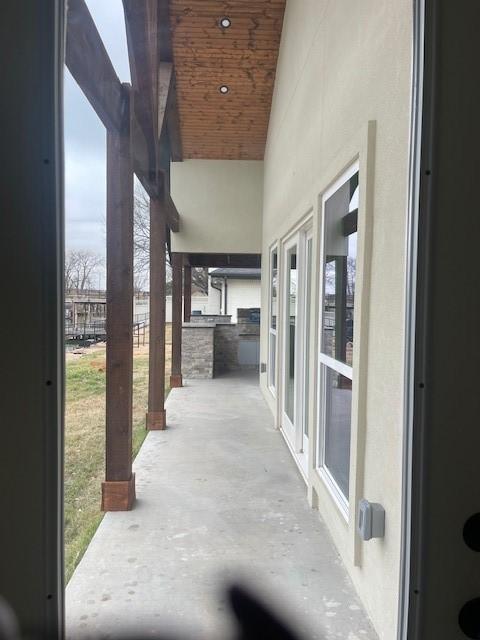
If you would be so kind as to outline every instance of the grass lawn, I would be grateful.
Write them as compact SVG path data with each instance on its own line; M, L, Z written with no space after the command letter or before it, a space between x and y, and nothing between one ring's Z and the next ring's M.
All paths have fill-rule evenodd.
M78 564L103 516L100 510L101 490L101 483L104 478L105 454L105 347L95 347L81 355L67 354L66 371L65 459L65 570L67 583ZM148 388L148 345L134 349L133 394L133 456L137 454L146 435L145 422ZM167 358L166 369L170 372L170 348L167 348ZM169 327L167 327L167 346L171 342Z

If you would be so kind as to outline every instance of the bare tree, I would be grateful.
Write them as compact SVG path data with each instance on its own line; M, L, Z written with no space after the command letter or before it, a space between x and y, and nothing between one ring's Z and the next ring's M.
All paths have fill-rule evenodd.
M356 270L356 258L349 256L347 258L347 277L346 290L347 296L352 297L355 292Z
M147 290L149 281L148 273L144 272L136 272L134 269L134 294L137 295Z
M76 278L75 274L76 266L75 252L68 249L65 253L65 260L64 275L65 289L68 290L73 289Z
M92 251L84 250L68 250L65 255L65 285L66 289L75 289L79 291L83 291L90 288L94 288L95 278L98 277L100 268L103 266L104 261L101 255Z
M196 288L199 291L203 293L208 293L208 269L204 268L192 268L192 287Z
M135 290L139 291L147 285L149 280L150 238L150 207L149 198L143 188L137 185L134 198L134 274ZM208 293L208 270L203 268L192 268L192 285L196 290L204 293ZM166 273L166 288L167 294L171 294L172 269L169 257L167 254Z
M193 267L191 271L192 283L192 291L207 294L208 292L208 269L201 267ZM170 262L170 258L167 253L166 278L166 289L167 295L170 295L172 291L172 267Z
M149 262L150 250L149 246L150 238L150 204L148 195L140 185L136 185L134 197L134 287L137 292L142 289L148 284L149 278Z
M336 281L337 277L340 277L337 271L338 266L336 260L331 260L325 264L325 277L326 293L334 295L335 293ZM346 291L346 295L350 297L354 295L356 274L356 258L348 256L346 262L346 279L345 283Z

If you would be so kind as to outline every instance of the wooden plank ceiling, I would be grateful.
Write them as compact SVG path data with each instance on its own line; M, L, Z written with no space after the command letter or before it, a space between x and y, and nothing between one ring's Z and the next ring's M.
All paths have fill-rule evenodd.
M176 75L177 94L184 158L225 159L263 159L285 3L285 0L170 0L170 13L173 53ZM222 29L221 18L228 18L231 26ZM219 87L228 86L228 93L222 94Z

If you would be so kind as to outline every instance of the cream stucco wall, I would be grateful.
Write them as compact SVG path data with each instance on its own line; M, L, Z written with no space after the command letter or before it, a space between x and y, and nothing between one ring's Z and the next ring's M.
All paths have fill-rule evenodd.
M261 301L261 290L260 281L255 279L249 280L245 279L228 279L227 302L227 314L231 314L233 323L237 323L237 310L240 308L255 308L260 307Z
M180 215L180 231L172 234L172 251L177 252L208 253L261 253L261 245L263 181L263 161L189 160L171 164L171 188L172 196Z
M307 492L313 505L319 508L381 639L395 639L399 588L401 504L403 337L404 333L404 287L412 25L412 8L410 0L334 0L287 0L264 167L263 266L268 265L269 247L285 238L303 221L311 217L314 229L315 266L313 280L312 328L310 362L310 448ZM360 168L359 244L355 331L350 506L348 524L315 469L317 348L318 302L322 192L357 158ZM355 534L356 504L360 496L382 504L386 511L386 537L362 543ZM268 312L268 269L264 268L262 282L262 323L261 362L267 362ZM266 399L280 424L280 388L275 399L267 388L266 374L261 375L261 384ZM281 357L278 351L277 380L280 380ZM282 328L280 324L277 344L281 344ZM280 277L284 269L280 258Z

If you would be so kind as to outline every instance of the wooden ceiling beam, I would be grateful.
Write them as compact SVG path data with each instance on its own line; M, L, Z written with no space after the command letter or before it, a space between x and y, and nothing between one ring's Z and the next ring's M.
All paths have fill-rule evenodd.
M135 115L146 142L146 151L141 158L142 165L138 167L138 172L148 178L149 182L155 182L156 177L157 153L156 145L157 135L157 128L155 119L157 95L156 86L156 45L151 33L152 12L155 16L155 4L148 0L123 0L130 70L134 95L134 109Z
M166 121L167 109L172 88L173 68L173 64L170 62L159 62L158 67L158 125L157 129L159 133L159 137L161 137L164 126L166 126Z
M66 65L75 80L87 98L107 130L120 132L124 122L129 100L115 71L90 13L84 0L69 0L67 14Z
M178 104L177 97L177 93L175 79L173 79L173 87L169 99L167 120L167 124L171 147L171 158L173 162L179 162L183 160L183 151Z
M206 268L210 267L257 268L261 268L261 254L237 254L199 253L184 254L184 262L192 267L202 267Z
M129 98L116 73L92 17L84 0L70 0L67 15L66 64L73 77L89 101L98 116L108 131L121 132L126 125L125 116L127 112ZM141 128L135 115L131 114L130 123L132 157L135 172L151 197L158 195L159 185L152 178L150 153L145 133ZM134 114L138 93L133 96Z
M166 123L170 145L171 157L171 161L183 161L183 155L179 113L178 108L176 83L174 67L172 66L172 75L170 89L168 97L166 116ZM174 60L173 55L170 18L170 0L158 0L157 11L157 31L158 53L159 66L163 63L173 63Z
M180 217L177 209L170 195L171 194L165 194L165 198L164 202L166 215L167 223L169 227L172 232L178 232L180 227Z
M173 62L173 55L170 22L170 0L158 0L157 15L157 24L158 54L160 62Z
M159 198L162 192L164 176L158 173L157 167L158 161L155 157L152 165L152 149L147 143L144 132L139 123L136 117L133 117L131 123L131 134L132 158L134 171L148 195L152 198ZM133 94L133 109L135 109L135 96L139 94Z
M179 215L168 191L168 181L158 169L157 154L157 123L153 117L156 113L158 96L155 64L157 59L156 43L156 0L124 0L127 34L133 89L133 111L129 120L132 158L134 170L142 185L151 198L164 197L167 223L172 231L179 231ZM130 95L118 78L92 17L84 0L69 0L67 15L66 62L68 69L108 131L120 133L127 127ZM152 35L152 14L155 25ZM167 106L163 108L168 110L168 95L167 91Z
M147 151L148 165L145 166L145 152L141 158L136 172L145 189L150 196L159 198L165 213L167 224L171 231L179 231L179 215L170 195L169 175L172 143L170 133L171 105L175 104L171 44L166 43L171 52L165 49L165 33L161 25L167 9L169 18L168 3L158 0L123 0L132 80L136 106L135 113L148 145Z

